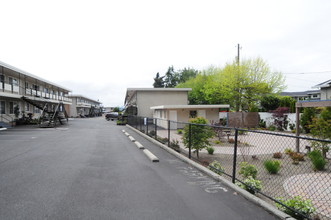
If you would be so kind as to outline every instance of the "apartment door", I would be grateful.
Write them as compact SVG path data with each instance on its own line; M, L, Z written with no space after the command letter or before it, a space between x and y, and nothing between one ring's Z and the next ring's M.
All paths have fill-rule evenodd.
M170 110L169 113L169 120L172 121L173 121L177 122L177 111L175 110ZM177 123L171 122L170 123L170 129L172 129L176 130L177 128Z
M5 105L5 101L0 101L0 114L6 114L6 109L5 111L6 106Z

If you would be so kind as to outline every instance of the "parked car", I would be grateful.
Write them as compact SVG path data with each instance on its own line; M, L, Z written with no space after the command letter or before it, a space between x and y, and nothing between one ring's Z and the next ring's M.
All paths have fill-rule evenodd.
M119 114L117 113L119 112L110 112L112 113L107 113L105 116L105 118L107 121L112 120L110 121L114 121L114 119L117 119Z

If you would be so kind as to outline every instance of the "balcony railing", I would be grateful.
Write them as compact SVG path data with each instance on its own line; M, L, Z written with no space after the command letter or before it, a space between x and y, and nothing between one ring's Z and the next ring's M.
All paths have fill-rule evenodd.
M0 82L0 92L4 92L5 93L21 95L38 97L47 99L54 100L69 102L73 102L72 101L70 98L53 94L46 92L39 91L31 88L24 88L14 85L6 83Z
M0 91L5 92L11 93L14 94L19 94L19 87L15 85L4 83L0 82Z

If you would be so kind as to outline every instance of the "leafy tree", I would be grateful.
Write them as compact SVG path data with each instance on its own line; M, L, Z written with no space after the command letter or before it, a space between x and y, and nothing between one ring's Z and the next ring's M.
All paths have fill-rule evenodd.
M302 127L306 133L310 133L310 126L312 123L314 117L315 119L316 115L316 108L310 107L306 107L308 108L304 108L303 113L301 116L300 121L300 123Z
M190 79L187 81L178 85L177 88L192 88L192 91L188 93L189 104L210 104L206 99L205 94L205 90L204 86L208 77L208 76L203 74L199 74L194 78Z
M189 125L186 125L183 130L183 137L182 137L184 145L188 148L189 146L190 139L191 137L191 142L192 148L193 150L194 148L198 158L199 158L199 151L209 146L210 146L209 138L213 137L214 134L211 128L203 125L207 124L207 120L205 118L201 117L196 117L198 118L193 118L188 121L191 123L191 136L189 133Z
M118 107L114 107L113 112L120 112L120 108Z
M234 100L233 104L237 112L241 109L250 109L254 105L256 101L260 100L264 94L278 93L282 91L285 87L284 85L285 79L281 73L277 72L271 72L270 68L267 63L260 58L252 59L244 60L239 66L235 60L232 64L227 64L223 70L222 76L223 88L226 88L226 92L228 93L228 98Z
M319 117L313 118L312 123L309 127L310 129L311 134L320 139L331 139L331 107L326 107L321 110ZM316 147L322 150L324 157L326 157L326 154L329 150L329 143L327 142L314 142L314 146L316 149Z
M164 79L163 81L164 76L162 77L160 77L159 72L156 74L156 78L155 76L153 86L155 88L163 88L164 86Z
M261 105L264 109L266 111L270 111L274 110L279 107L279 100L278 96L274 95L266 95L262 97L261 101Z
M179 83L183 83L187 81L188 81L188 80L196 77L198 73L198 70L196 70L193 68L188 67L178 71L177 76L178 74L178 85Z

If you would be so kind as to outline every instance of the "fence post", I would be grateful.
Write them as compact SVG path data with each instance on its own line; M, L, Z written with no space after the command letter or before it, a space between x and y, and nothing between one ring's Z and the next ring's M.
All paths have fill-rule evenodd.
M189 124L189 159L191 159L191 143L192 145L191 137L192 133L191 135L192 131L191 133L192 128L191 130L191 124Z
M157 119L155 117L155 140L157 140Z
M147 116L146 121L146 133L148 136L148 130L149 118Z
M170 120L168 120L168 147L170 147Z
M232 179L232 183L235 183L236 175L236 171L237 155L237 151L238 135L238 130L236 127L235 132L235 139L234 148L233 163L233 168Z

